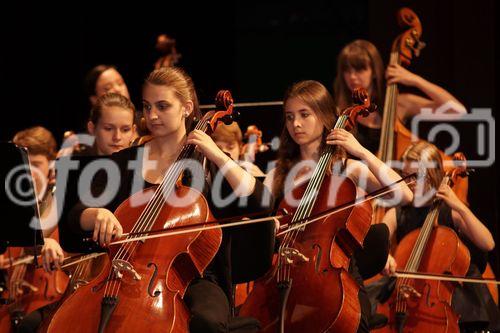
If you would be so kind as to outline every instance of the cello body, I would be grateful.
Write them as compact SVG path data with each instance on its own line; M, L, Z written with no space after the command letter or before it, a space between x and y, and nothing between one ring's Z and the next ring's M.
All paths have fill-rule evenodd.
M459 332L458 317L451 308L451 303L454 287L453 283L433 280L397 279L396 288L406 285L415 290L415 292L410 291L409 296L406 300L406 310L408 315L404 325L404 332ZM469 268L470 258L469 251L452 229L444 226L436 226L432 231L426 248L423 254L418 271L427 273L440 274L450 274L456 276L464 276ZM394 257L399 266L406 266L417 241L421 229L415 229L403 238L396 249ZM398 291L394 290L389 300L385 303L379 305L376 311L385 315L389 318L388 325L373 332L398 332L396 314Z
M48 328L47 332L132 332L148 330L152 332L188 332L189 311L183 303L182 298L191 280L200 275L210 262L217 251L221 241L222 234L220 229L196 232L181 236L151 239L143 243L139 242L129 243L119 248L129 252L134 247L134 254L120 256L126 262L120 262L116 253L120 249L113 249L110 255L114 259L107 262L104 270L87 285L80 287L67 299L54 316ZM213 220L205 198L196 190L183 186L178 186L173 194L181 198L187 197L195 200L191 206L174 208L165 203L156 218L154 228L159 229L170 225L183 226L202 221ZM146 205L133 206L134 199L151 196L154 189L150 188L134 195L121 204L114 213L119 220L125 229L129 231L139 218ZM122 278L113 282L113 267L125 267ZM108 294L117 295L116 300L109 298Z
M294 262L290 267L291 287L287 298L284 321L285 332L356 332L360 319L360 305L358 299L359 286L348 272L350 257L355 249L360 247L371 223L371 204L364 203L306 226L304 231L300 233L290 250L292 253L289 259ZM263 278L255 282L253 289L240 311L240 315L256 317L261 323L263 332L279 332L279 319L281 311L280 299L282 298L276 277L278 267L274 265L272 270ZM329 208L348 202L356 197L356 187L350 179L336 176L326 176L313 209L313 215L324 211ZM306 188L306 184L293 189L293 198L301 198ZM279 207L293 213L297 208L288 205L284 199Z
M109 258L106 254L105 255L78 263L75 267L64 271L69 275L69 281L66 290L62 296L58 301L58 305L53 308L49 313L45 314L41 324L38 329L38 333L46 333L53 317L68 297L80 287L87 284L101 273L105 266L109 265Z
M50 273L46 272L42 267L36 267L33 263L17 265L8 269L8 290L6 298L11 302L0 307L0 332L14 332L15 324L26 315L47 305L51 304L60 300L65 291L68 284L69 278L62 270L56 270ZM22 256L24 252L24 248L13 248L11 256L16 258ZM58 234L57 229L50 235L58 240Z

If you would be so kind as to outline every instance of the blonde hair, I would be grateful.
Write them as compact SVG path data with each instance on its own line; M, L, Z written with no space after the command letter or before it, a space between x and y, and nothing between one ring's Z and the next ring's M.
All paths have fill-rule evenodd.
M436 189L438 189L444 176L444 174L442 158L437 147L426 141L420 141L413 144L406 149L401 158L402 161L417 162L422 170L425 174L431 186Z
M350 69L361 70L371 68L372 72L372 86L371 99L376 105L381 106L384 101L384 65L380 54L375 46L371 42L364 40L355 40L344 47L339 54L337 62L337 74L334 83L334 93L335 101L341 110L352 104L352 94L343 77L344 72Z
M186 129L189 130L195 118L200 119L201 112L200 114L198 99L192 80L188 74L183 70L177 67L162 67L151 72L145 81L144 87L148 84L168 87L173 88L175 94L183 104L190 100L193 104L193 112L186 118L185 123Z
M96 103L91 110L90 117L90 121L96 126L102 115L103 109L107 107L119 107L123 109L128 110L132 113L133 119L135 119L135 108L132 102L127 98L117 93L106 93L97 99Z
M46 156L49 161L54 159L56 155L57 144L55 139L51 132L45 128L41 126L36 126L17 132L12 141L19 146L26 147L30 154L38 155L42 155Z

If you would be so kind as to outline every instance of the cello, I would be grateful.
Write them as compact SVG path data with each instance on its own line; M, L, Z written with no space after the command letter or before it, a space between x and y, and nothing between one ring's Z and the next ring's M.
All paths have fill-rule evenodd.
M216 254L222 239L221 229L211 229L173 238L155 239L144 241L132 241L111 249L109 255L110 260L97 278L80 287L67 299L54 316L48 328L47 332L132 332L145 330L167 332L188 332L189 312L182 299L191 280L200 276ZM114 213L126 232L146 234L153 229L203 224L214 219L209 209L207 199L195 189L183 185L179 182L189 157L195 149L194 145L186 144L174 164L167 171L160 185L148 188L133 195L119 206ZM196 129L204 131L213 131L219 121L230 122L233 116L233 103L230 91L220 91L216 98L217 111L208 113L196 124ZM177 207L172 205L170 200L174 194L179 198L187 198L191 204L186 207ZM147 203L137 205L137 199L147 195L149 199ZM80 324L75 328L75 321ZM135 236L127 236L128 240Z
M255 154L260 153L270 150L268 144L263 143L262 138L262 131L255 125L248 126L244 136L247 141L242 147L241 154L245 161L255 162Z
M7 303L0 308L0 332L14 332L16 327L26 315L43 307L58 301L65 292L69 278L65 273L59 270L48 273L41 267L33 263L33 256L25 254L25 249L17 247L9 251L9 258L10 266L7 270L7 290L3 292L2 298L6 299ZM57 228L50 236L58 238ZM22 263L17 264L18 261Z
M394 291L387 302L379 305L378 311L390 318L387 325L376 332L427 332L459 332L458 319L452 308L451 303L454 287L453 283L436 280L417 280L409 278L397 278ZM445 226L437 225L438 216L443 203L442 199L434 198L431 208L422 227L409 233L399 242L394 255L395 260L401 265L405 267L404 271L435 274L450 274L454 276L464 276L469 269L470 259L470 252L452 229ZM464 177L467 171L464 163L454 169L447 171L441 183L452 185L458 177ZM465 161L465 157L460 153L455 153L454 160Z
M387 85L386 89L379 147L377 157L385 163L395 160L399 160L408 146L419 139L405 127L401 121L397 116L398 97L399 93L397 83ZM403 33L397 36L392 45L389 62L389 65L394 64L398 64L406 67L410 65L412 59L419 56L422 49L426 44L420 40L422 33L422 26L419 17L411 9L404 7L399 10L397 14L398 25L406 29ZM467 194L468 186L467 179L460 179L454 188L454 190L463 202L467 202ZM380 223L385 213L385 208L375 202L373 223ZM440 151L443 160L450 161L452 158ZM449 161L444 168L447 170Z
M354 250L362 247L364 238L371 224L371 204L367 202L354 206L340 213L324 218L317 223L305 226L297 225L304 219L335 206L351 201L356 198L356 186L349 178L341 177L328 172L335 147L328 145L322 152L311 178L307 183L293 189L293 198L301 198L298 207L290 205L284 199L278 208L292 215L283 220L285 224L296 228L281 239L276 262L265 277L255 282L253 289L240 310L240 315L255 317L261 322L263 332L355 332L360 322L360 305L358 299L359 286L347 271ZM373 109L365 90L359 89L352 95L357 104L346 109L338 119L334 128L352 128L358 115L367 116ZM335 198L329 198L329 193L336 193Z

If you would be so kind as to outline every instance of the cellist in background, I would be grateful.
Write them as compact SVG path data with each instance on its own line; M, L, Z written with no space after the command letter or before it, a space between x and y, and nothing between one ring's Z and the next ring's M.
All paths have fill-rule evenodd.
M86 76L84 82L85 90L91 106L95 105L98 98L107 93L117 93L129 99L130 99L129 91L124 79L115 66L102 64L96 66L89 71Z
M155 46L156 50L160 53L160 56L155 63L154 68L159 69L163 67L169 67L177 65L181 56L181 54L177 52L176 40L170 36L166 34L161 34L157 37L157 41Z
M278 156L277 167L269 172L265 179L264 184L270 188L277 199L283 198L288 191L309 179L313 171L310 167L304 166L297 170L298 163L309 161L317 162L322 151L326 145L336 145L342 149L334 157L335 164L342 163L347 174L358 187L359 194L372 191L388 185L400 179L399 175L387 166L358 142L351 133L343 129L332 130L337 117L335 104L330 94L322 84L316 81L302 81L293 85L287 92L284 98L284 110L285 126L282 131ZM358 332L368 332L369 328L370 304L363 287L363 281L357 270L356 264L352 263L349 271L360 285L359 298L362 312ZM412 197L410 189L404 184L398 185L398 191L404 202L410 202ZM363 162L345 158L345 152L362 160ZM287 179L292 168L296 171L294 179ZM360 188L361 184L365 184L366 188Z
M371 113L368 117L359 119L356 136L360 143L375 154L379 147L382 122L382 114L385 96L386 84L396 83L403 86L416 88L422 92L426 97L419 96L411 93L399 93L397 101L397 115L402 124L407 124L413 116L418 115L422 108L429 108L434 111L445 103L452 102L454 112L461 113L466 113L465 107L451 94L443 88L408 70L398 64L393 64L384 69L384 65L380 54L376 47L370 42L365 40L356 40L344 46L339 55L337 61L337 74L334 84L334 98L340 110L351 103L351 95L354 88L359 87L365 88L375 104L379 106L378 111Z
M136 137L137 132L135 126L135 108L130 99L128 88L122 76L115 66L102 64L94 67L87 74L84 80L84 84L85 92L91 108L89 120L87 124L87 129L91 135L101 136L101 139L95 141L97 145L101 141L109 147L91 147L80 142L77 136L71 131L66 131L64 136L63 147L58 153L57 157L70 155L74 153L78 155L107 155L124 148L128 146ZM119 109L131 110L133 116L130 122L126 117L120 115ZM108 97L98 100L106 94L115 94L123 96L121 100L117 97ZM129 141L121 144L122 139L118 140L116 130L122 133L123 141ZM64 143L72 143L65 147ZM132 137L128 138L128 134L132 134ZM103 121L99 120L104 117Z
M264 177L265 175L260 168L250 161L244 159L242 152L243 142L243 138L241 130L239 126L235 121L229 125L223 124L219 125L211 136L214 141L220 149L226 153L243 168L255 177Z
M89 133L95 137L94 144L78 151L73 154L77 156L88 155L97 156L110 155L123 149L127 148L136 136L135 113L135 108L131 101L126 97L117 93L112 92L104 94L97 98L91 110L87 128Z
M36 194L40 210L40 219L44 237L44 245L41 251L41 256L44 269L56 278L54 274L64 274L59 271L54 273L54 270L59 268L63 261L64 257L64 253L58 241L57 225L47 228L50 223L49 219L53 218L49 213L51 210L51 206L55 204L52 190L54 186L50 181L52 171L50 165L56 155L56 142L51 132L41 126L37 126L20 131L14 135L13 141L16 145L27 148L30 165L34 181ZM38 326L41 322L44 316L51 308L50 304L23 316L15 330L18 332L35 332ZM11 260L4 259L4 263L8 263ZM39 293L45 292L40 289Z
M432 190L437 190L436 197L443 200L445 204L439 212L438 223L451 228L456 231L471 253L471 262L467 273L467 277L481 277L480 267L486 266L486 252L494 250L495 244L491 233L466 205L460 200L449 186L441 183L444 175L441 156L435 146L426 142L419 142L409 147L403 156L403 175L417 172L424 178L423 191L419 191L416 186L410 186L414 192L414 200L410 205L389 209L382 220L389 228L391 234L395 234L398 242L402 240L404 236L416 229L421 227L429 211L434 197L424 196ZM500 329L500 312L496 306L485 284L463 283L462 287L457 284L453 295L452 306L455 312L460 316L459 323L462 332L484 331L495 331ZM384 278L368 288L373 303L378 303L377 299L386 296L380 294L381 286L388 283L389 278ZM402 269L391 255L389 255L384 273L388 274L393 273L398 269ZM436 167L430 167L433 162Z

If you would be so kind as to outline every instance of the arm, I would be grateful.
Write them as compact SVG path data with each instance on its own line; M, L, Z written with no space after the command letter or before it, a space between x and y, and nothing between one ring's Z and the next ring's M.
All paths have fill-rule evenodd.
M64 262L64 253L58 241L52 238L46 237L48 238L44 238L44 245L41 250L42 264L44 269L48 272L52 271L52 264L54 264L57 269L60 269L60 265Z
M388 186L402 178L397 173L380 160L372 153L362 146L358 142L351 133L343 129L334 129L327 137L327 144L339 145L352 155L361 159L364 163L357 161L350 161L350 175L354 176L357 184L366 185L365 191L370 192L377 190L382 186ZM400 195L402 201L398 204L407 204L413 200L413 193L405 183L402 182L397 185L397 189L394 195Z
M393 236L397 229L397 225L396 208L391 208L387 210L382 220L382 223L385 223L388 227L390 235L389 234L389 239L392 240ZM393 256L389 253L386 264L381 274L387 275L391 275L395 272L397 267L397 263Z
M396 208L395 209L394 207L387 210L383 218L382 219L382 223L386 224L389 230L389 238L392 239L397 229Z
M85 208L81 214L80 219L80 225L83 230L88 231L93 231L93 240L98 241L102 247L110 243L113 238L120 238L123 232L122 226L112 212L104 208Z
M112 213L120 203L130 195L130 189L126 189L126 182L130 181L131 177L124 173L121 167L134 157L130 151L125 154L115 154L110 158L119 166L120 172L120 184L114 184L119 186L118 191L111 201L105 207L102 205L90 206L78 200L68 211L66 221L68 232L72 237L72 242L80 242L84 238L90 237L92 232L93 241L98 241L100 246L105 246L110 243L112 239L121 237L122 232L122 228L119 222ZM102 195L108 184L108 178L104 172L98 172L93 180L89 189L83 189L89 192L94 196ZM90 244L84 245L85 250L81 249L84 253Z
M263 182L264 185L272 194L273 190L273 185L276 168L274 168L267 173Z
M429 99L411 94L401 94L398 99L398 113L401 119L403 119L414 116L420 113L421 108L431 108L435 110L444 104L451 102L454 110L460 114L467 113L465 107L450 93L441 87L424 79L424 78L409 71L400 65L395 64L388 66L386 73L387 84L391 84L398 83L407 86L415 87L423 92Z
M452 218L455 225L463 233L480 249L487 252L494 249L495 245L492 235L488 229L484 225L460 199L456 195L448 185L442 184L439 189L436 195L439 198L443 200L449 205L452 210Z
M221 150L217 146L210 136L199 130L193 130L188 136L187 143L196 145L201 152L223 172L224 177L228 182L237 197L245 197L251 195L254 191L256 179L241 167Z

